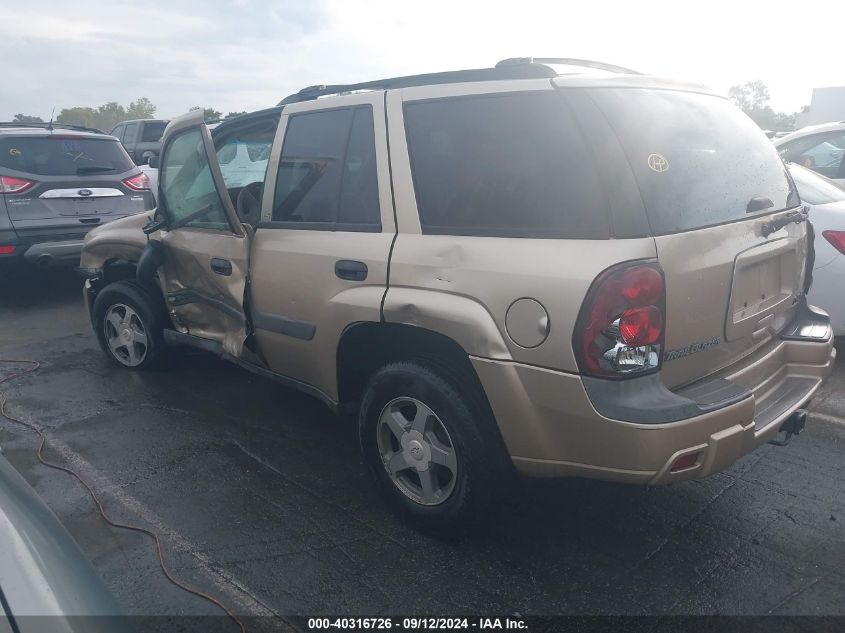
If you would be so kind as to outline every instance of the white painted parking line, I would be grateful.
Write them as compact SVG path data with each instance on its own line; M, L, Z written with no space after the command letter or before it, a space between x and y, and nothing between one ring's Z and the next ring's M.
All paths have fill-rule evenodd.
M50 438L47 444L47 451L55 452L65 460L65 464L80 473L93 488L100 494L111 499L144 521L171 547L188 554L198 562L198 566L220 594L235 607L234 611L240 615L261 616L278 616L278 614L257 599L254 592L241 580L219 566L209 557L199 551L177 531L168 525L147 506L121 487L99 473L94 466L61 440Z

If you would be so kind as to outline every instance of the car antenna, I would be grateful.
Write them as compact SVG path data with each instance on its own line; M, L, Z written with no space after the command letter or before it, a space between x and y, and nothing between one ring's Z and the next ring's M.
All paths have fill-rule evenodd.
M53 106L53 108L51 112L51 117L49 122L46 128L48 130L53 131L53 121L55 110L55 106Z

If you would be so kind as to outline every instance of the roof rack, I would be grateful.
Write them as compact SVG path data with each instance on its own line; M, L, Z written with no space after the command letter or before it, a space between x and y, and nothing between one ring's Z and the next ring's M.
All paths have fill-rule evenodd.
M495 67L499 68L526 65L561 65L591 68L621 74L628 74L641 75L641 72L624 67L592 60L572 58L536 57L518 57L505 59L498 62Z
M40 123L34 122L0 122L0 128L25 128L48 129L56 128L90 132L94 133L105 134L105 132L96 128L82 126L78 125L52 122L53 123L44 122Z
M405 76L352 84L318 85L307 87L282 99L277 105L281 106L287 104L317 99L322 96L335 95L366 90L383 90L428 85L469 82L516 79L551 78L559 74L548 64L566 65L593 68L623 74L642 74L636 71L619 66L595 61L570 58L554 58L522 57L501 60L492 68L473 69Z
M488 68L452 71L389 78L355 84L321 85L307 87L281 100L278 105L282 105L315 99L319 97L364 90L384 90L427 85L512 79L551 78L557 75L552 69L542 65L527 64L523 65L514 65L496 68Z

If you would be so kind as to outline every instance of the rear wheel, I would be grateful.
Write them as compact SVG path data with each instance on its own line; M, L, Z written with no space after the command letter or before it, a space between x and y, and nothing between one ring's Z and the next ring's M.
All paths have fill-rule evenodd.
M125 280L109 284L97 295L92 312L92 323L100 345L107 356L120 366L136 369L147 369L155 367L160 361L164 345L163 338L163 319L156 304L144 287L133 281Z
M380 491L392 508L417 529L442 537L456 537L485 525L496 502L505 468L501 445L495 426L471 388L435 366L418 362L394 362L377 371L368 384L362 402L359 420L359 438L364 459Z

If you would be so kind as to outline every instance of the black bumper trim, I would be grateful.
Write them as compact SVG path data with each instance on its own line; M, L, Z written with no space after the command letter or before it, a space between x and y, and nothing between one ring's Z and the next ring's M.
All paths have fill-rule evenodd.
M735 404L752 396L751 390L721 378L706 380L674 392L665 387L658 373L626 380L609 380L584 376L581 380L596 411L607 418L633 423L650 424L660 424L678 421L694 417Z

